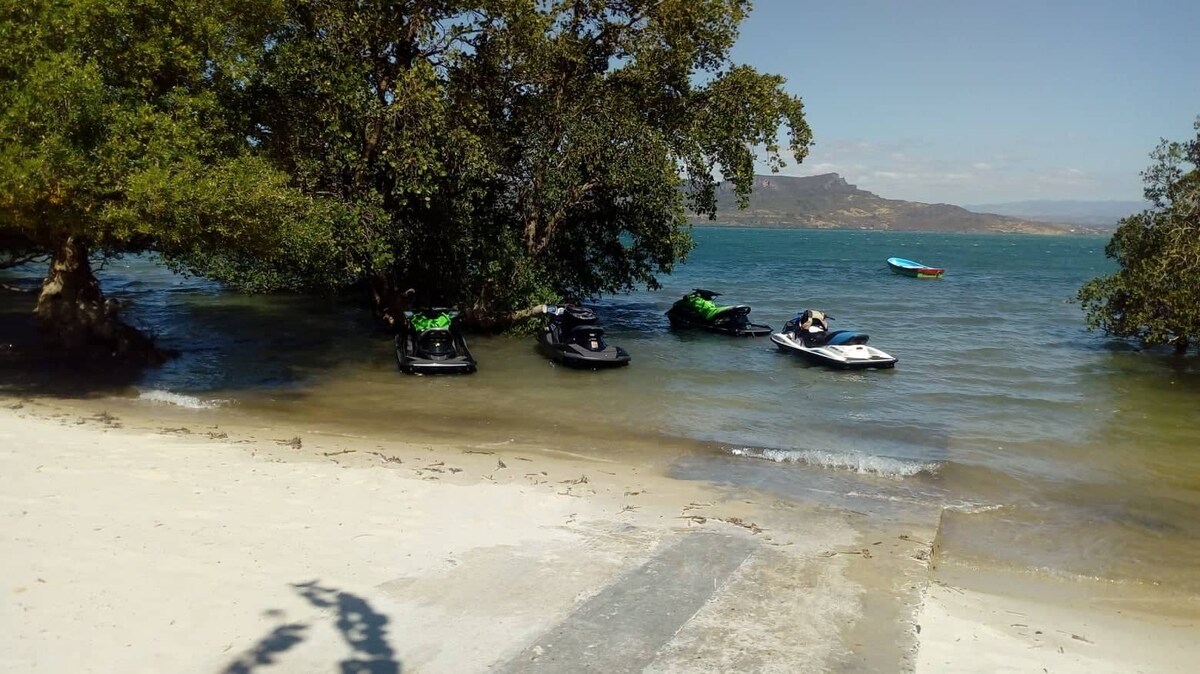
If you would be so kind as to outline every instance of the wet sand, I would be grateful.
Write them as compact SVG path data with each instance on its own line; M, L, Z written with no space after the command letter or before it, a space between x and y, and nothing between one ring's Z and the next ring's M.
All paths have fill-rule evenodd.
M1199 626L1192 602L1082 602L1042 590L1023 597L1021 583L971 588L972 573L949 583L929 567L937 530L754 492L668 478L653 454L590 458L563 447L522 445L497 437L494 442L356 437L281 425L228 410L179 410L129 401L0 398L0 606L0 671L325 672L348 668L370 672L567 671L1040 671L1186 671L1200 654L1200 648L1181 639Z

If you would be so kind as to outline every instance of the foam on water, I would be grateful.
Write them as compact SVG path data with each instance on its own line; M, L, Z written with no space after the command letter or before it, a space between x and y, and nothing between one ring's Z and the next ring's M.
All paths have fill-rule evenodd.
M139 392L138 400L172 405L192 409L209 409L222 406L225 401L221 400L205 400L197 397L164 390L152 389Z
M933 505L941 509L970 514L984 513L1005 508L1003 504L976 502L962 499L948 500L942 495L920 492L913 494L902 494L856 491L852 490L845 493L847 497L921 506L928 506Z
M990 512L1003 509L1007 506L1003 504L987 503L979 503L968 501L958 501L944 504L944 509L970 514L977 514Z
M897 480L921 474L935 475L940 465L936 461L924 462L898 459L887 457L848 453L842 453L819 450L792 450L744 447L729 449L730 453L737 456L769 460L779 463L800 463L816 467L837 470L848 470L861 475L872 475Z

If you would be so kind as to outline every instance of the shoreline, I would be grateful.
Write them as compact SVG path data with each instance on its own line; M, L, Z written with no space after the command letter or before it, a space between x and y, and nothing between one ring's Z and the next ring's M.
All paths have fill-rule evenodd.
M893 671L1017 667L1038 661L1071 671L1127 671L1137 663L1157 671L1184 671L1200 650L1179 640L1198 624L1195 602L1181 602L1175 615L1155 618L1153 602L1101 603L1020 595L1023 587L1081 588L1062 581L1016 579L1000 587L977 587L981 573L954 579L928 566L937 530L896 525L850 511L779 499L776 495L669 478L654 456L587 457L558 447L352 437L288 428L220 409L180 411L84 400L0 396L0 513L7 536L0 545L0 576L10 579L2 622L18 627L0 638L0 671L250 671L251 663L276 662L277 671L326 671L337 662L378 662L379 671L516 671L573 664L656 671ZM633 619L655 605L689 607L685 615L656 614L637 630L604 627L615 647L601 656L580 646L605 610ZM1006 610L1026 611L1087 640L1045 641L1063 652L1040 651L1003 624ZM658 601L630 605L628 596L640 592ZM1139 653L1117 636L1144 641Z
M739 224L723 223L711 223L707 220L693 220L689 222L692 227L707 229L727 229L798 230L832 232L856 232L935 235L968 235L972 236L983 235L1044 237L1092 237L1100 239L1109 239L1112 235L1112 231L1099 231L1081 226L1077 229L1071 229L1064 231L1039 230L1035 231L1015 230L976 230L954 229L945 230L929 229L897 229L810 225L787 223L768 224L759 222Z

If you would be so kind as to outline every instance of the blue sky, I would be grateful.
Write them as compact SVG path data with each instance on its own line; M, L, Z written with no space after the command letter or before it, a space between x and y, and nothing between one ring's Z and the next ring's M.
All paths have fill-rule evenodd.
M793 176L837 172L856 185L889 198L962 204L1039 199L1140 200L1142 171L1159 139L1184 140L1194 136L1192 123L1200 111L1200 0L1109 1L951 0L757 0L733 53L733 60L788 77L787 89L803 98L816 143L805 163L783 170Z

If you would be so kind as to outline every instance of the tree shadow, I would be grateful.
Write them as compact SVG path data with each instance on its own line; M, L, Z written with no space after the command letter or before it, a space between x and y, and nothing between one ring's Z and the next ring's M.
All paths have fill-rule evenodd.
M305 583L295 583L290 585L312 605L319 609L336 609L335 624L353 653L338 663L338 671L344 674L401 674L402 667L387 639L387 617L375 611L367 601L361 597L332 588L321 587L316 580ZM276 664L278 657L304 640L309 624L291 623L277 627L220 672L220 674L252 674L256 669Z
M315 295L293 294L248 295L222 289L214 284L167 275L161 267L140 263L135 270L107 274L105 293L122 304L121 319L151 336L159 347L177 356L156 367L135 366L97 356L65 354L42 343L33 314L37 293L0 291L0 392L17 395L81 398L129 394L134 387L170 390L177 393L251 390L265 387L288 390L298 388L318 374L348 361L377 359L391 351L381 346L391 343L391 331L378 330L371 313L351 295ZM21 280L10 273L0 275L0 282L10 284Z
M40 341L32 312L33 299L0 295L0 392L15 395L48 395L71 398L82 398L102 392L117 391L136 383L142 369L99 358L90 358L81 354L67 355L44 347Z
M220 674L250 674L258 667L274 664L276 657L302 641L304 637L304 631L309 627L305 624L293 623L280 626L264 637L252 648L247 651L235 661L222 670Z
M342 674L401 674L401 664L394 659L395 654L387 639L387 617L375 611L365 599L339 590L319 586L317 580L293 585L302 596L315 606L321 608L335 608L337 612L336 625L353 652L351 657L339 663Z

